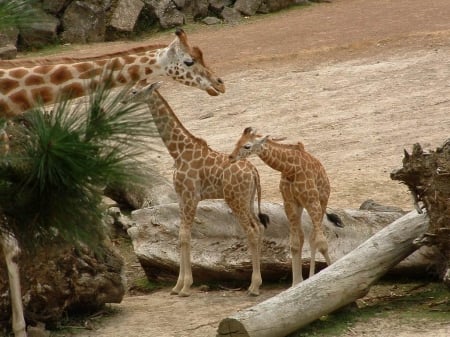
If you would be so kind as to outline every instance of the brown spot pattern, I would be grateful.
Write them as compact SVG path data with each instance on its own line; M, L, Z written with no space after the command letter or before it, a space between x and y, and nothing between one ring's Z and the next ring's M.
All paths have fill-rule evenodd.
M58 85L68 81L68 80L73 78L72 74L67 66L63 65L58 67L51 73L50 78L51 83Z
M61 90L61 95L65 98L71 98L80 97L84 95L85 93L85 91L81 83L73 83L63 87Z
M134 82L140 79L140 77L139 73L140 67L137 65L133 65L128 68L128 74L129 74L132 81Z
M33 86L45 83L43 78L42 77L35 74L31 74L25 78L24 84L28 86Z
M19 86L19 84L17 81L9 79L0 79L0 91L5 94L9 93L11 91Z
M19 69L14 69L9 72L11 73L9 73L11 77L17 78L19 79L25 76L28 72L27 70L22 68L17 68Z
M21 110L26 110L30 108L30 104L27 99L25 91L21 90L21 91L15 94L9 96L12 102L21 107Z
M53 91L51 88L47 87L42 87L34 89L30 91L32 96L35 103L44 103L51 102L54 100L54 96Z

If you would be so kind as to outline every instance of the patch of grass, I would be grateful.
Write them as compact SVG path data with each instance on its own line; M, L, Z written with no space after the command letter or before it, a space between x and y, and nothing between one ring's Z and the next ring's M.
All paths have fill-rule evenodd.
M338 336L344 333L356 323L367 321L374 317L381 318L394 317L401 321L407 322L423 320L441 322L448 322L450 311L450 291L439 283L407 283L381 283L373 286L368 295L352 304L335 312L321 318L292 334L288 337Z
M130 286L130 292L149 293L153 292L158 290L169 286L173 284L172 283L166 282L159 282L151 281L146 277L142 277L134 280L132 284Z

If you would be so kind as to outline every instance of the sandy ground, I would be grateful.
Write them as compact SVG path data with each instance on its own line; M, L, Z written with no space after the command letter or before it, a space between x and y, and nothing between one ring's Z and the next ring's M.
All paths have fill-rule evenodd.
M381 203L411 209L412 205L406 187L390 179L389 173L402 165L403 149L411 150L414 143L418 142L426 149L434 149L449 137L450 113L450 7L448 0L334 0L329 3L294 9L247 20L237 26L191 27L186 29L192 44L201 46L207 63L226 81L227 93L218 97L210 97L200 91L168 82L161 91L187 128L194 134L207 140L211 147L229 153L245 126L254 126L263 134L286 137L293 142L302 141L307 149L323 162L332 184L330 207L357 208L365 200L371 198ZM242 292L196 292L188 299L169 296L167 289L146 296L127 296L121 304L115 306L117 313L104 321L94 330L77 332L77 337L154 336L163 337L214 336L220 320L240 309L261 301L280 290L263 289L263 296L248 299ZM450 334L450 325L440 326L430 322L411 324L407 329L395 320L381 323L375 320L363 326L357 326L345 336L445 336ZM260 170L264 200L281 201L278 186L279 175L254 157L254 162ZM158 155L148 155L160 172L170 179L173 160L163 151ZM138 43L115 43L79 47L91 52L137 45ZM161 35L150 42L171 42L172 35ZM424 325L434 332L427 334L423 331Z

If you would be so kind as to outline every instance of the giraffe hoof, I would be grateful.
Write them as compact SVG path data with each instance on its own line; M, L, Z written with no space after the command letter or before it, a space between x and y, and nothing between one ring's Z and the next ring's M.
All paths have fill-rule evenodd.
M253 291L249 289L247 291L247 295L252 297L256 297L260 295L259 291Z
M178 289L174 288L170 291L170 295L178 295L180 292Z
M182 291L177 295L180 297L188 297L190 296L190 292Z

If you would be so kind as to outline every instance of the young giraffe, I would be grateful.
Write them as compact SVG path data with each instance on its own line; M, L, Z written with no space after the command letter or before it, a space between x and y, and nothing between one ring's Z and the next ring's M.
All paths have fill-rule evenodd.
M260 267L260 258L263 229L261 225L267 226L269 220L268 216L260 212L261 189L258 171L248 160L241 160L230 165L228 155L212 150L203 139L195 137L184 127L168 104L158 91L161 83L155 83L133 92L134 96L130 99L134 102L143 102L147 104L150 111L154 118L158 131L170 154L175 159L175 169L173 177L174 187L179 199L180 213L181 217L179 235L181 254L179 275L178 280L171 293L183 296L189 296L193 280L191 266L191 229L194 219L198 203L205 199L224 199L234 213L247 235L252 261L252 273L251 282L248 292L252 295L259 295L259 288L262 282ZM258 217L255 216L254 205L255 192L258 198Z
M310 276L314 275L315 267L315 253L317 248L322 254L329 266L331 262L328 252L328 245L321 227L323 217L325 213L330 193L330 184L325 170L320 161L304 150L303 143L293 144L281 144L271 139L257 135L253 128L249 127L244 130L229 158L233 162L247 157L255 153L270 167L281 172L280 189L283 199L285 211L290 224L290 246L292 258L292 273L293 277L292 284L295 285L303 280L301 267L302 263L301 257L304 240L304 235L301 224L301 216L304 208L309 212L313 225L309 240L311 249ZM328 218L338 226L343 226L336 214L327 214Z
M52 104L61 96L65 98L74 98L87 95L92 86L106 76L110 78L112 87L141 82L157 76L166 76L186 85L197 87L205 91L210 95L215 96L225 92L224 83L205 65L201 50L197 47L189 47L186 34L182 29L176 29L176 39L167 47L149 51L141 54L120 56L102 59L97 57L89 60L72 63L52 64L44 64L27 67L18 67L0 70L0 117L10 117L21 113L38 104Z

